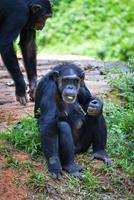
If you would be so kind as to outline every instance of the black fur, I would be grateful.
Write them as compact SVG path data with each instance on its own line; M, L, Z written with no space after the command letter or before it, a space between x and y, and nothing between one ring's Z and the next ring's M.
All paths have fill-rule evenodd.
M16 38L20 33L20 43L19 43L21 48L25 66L27 73L29 82L30 92L30 96L33 101L34 95L34 91L36 84L37 75L36 68L36 56L35 33L35 27L34 27L38 20L40 16L45 16L45 18L42 18L42 24L44 24L45 20L52 14L51 7L49 0L0 0L0 53L4 62L14 81L16 89L16 96L18 101L22 104L26 104L27 100L26 95L26 85L21 72L13 45L13 43ZM33 13L33 6L38 6L36 10ZM40 8L39 10L39 6L41 6Z
M73 64L65 64L57 66L50 72L46 75L42 79L39 83L37 88L35 102L35 116L38 120L40 130L41 142L43 151L47 160L49 170L53 176L53 177L58 178L62 173L62 168L75 176L80 176L80 172L81 168L74 162L74 157L75 153L81 153L87 151L91 144L93 147L93 158L98 158L103 160L109 165L111 165L111 161L105 151L107 137L107 133L106 126L102 111L103 105L101 101L97 98L93 97L85 85L84 80L84 72L77 66ZM59 89L59 86L61 79L71 74L75 77L80 79L80 86L77 90L77 97L74 103L67 103L63 100L61 92ZM60 76L55 77L55 72ZM67 83L68 85L71 83Z

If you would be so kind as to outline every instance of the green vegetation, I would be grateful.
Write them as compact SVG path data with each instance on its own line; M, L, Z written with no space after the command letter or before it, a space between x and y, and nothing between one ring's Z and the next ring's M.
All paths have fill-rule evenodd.
M107 60L111 59L126 60L134 56L134 42L133 38L134 28L134 16L133 12L134 8L134 4L133 0L128 1L126 0L116 1L118 0L99 0L101 1L93 0L84 0L86 1L78 0L52 0L53 4L54 12L53 18L48 20L45 28L43 31L39 32L37 37L38 41L39 49L46 53L59 54L77 54L86 55Z
M47 183L47 179L46 175L42 172L31 172L31 173L27 182L27 185L31 188L33 188L40 191L43 190L44 190L45 184Z
M22 119L19 123L15 125L13 129L7 131L6 134L1 134L0 137L2 139L4 138L11 142L14 146L16 148L21 149L19 150L24 150L29 153L34 157L36 157L40 155L41 153L41 148L39 136L38 132L38 128L36 118L35 120L31 114L28 115L28 116Z
M88 171L86 171L83 176L83 181L85 184L85 189L87 193L92 193L97 187L98 181L97 183L96 177L95 177Z
M108 146L110 154L117 159L115 159L115 164L119 167L123 168L129 173L134 175L134 161L133 163L134 157L134 105L134 80L133 73L125 73L121 71L117 70L115 71L118 72L118 76L117 74L113 75L114 74L109 73L108 78L109 76L109 84L113 87L115 88L113 92L113 98L116 103L112 103L111 101L107 101L106 104L106 117L108 126L109 134L109 142Z
M19 160L18 160L13 156L9 155L7 159L6 163L3 164L3 168L11 168L9 167L15 168L19 168L20 167L20 163Z
M0 148L0 155L9 156L10 154L10 150L8 146L3 144Z
M25 160L22 164L22 168L23 168L29 172L31 172L33 169L33 164L31 160Z

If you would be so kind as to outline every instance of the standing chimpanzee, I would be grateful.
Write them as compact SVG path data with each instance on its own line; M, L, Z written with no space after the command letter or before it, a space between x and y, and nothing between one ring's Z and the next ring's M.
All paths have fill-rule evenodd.
M62 169L68 172L74 176L79 178L80 174L81 167L74 162L74 154L85 152L91 144L93 148L93 153L92 157L100 159L104 161L107 165L111 166L111 161L108 156L105 150L106 145L107 133L105 121L102 113L103 105L101 101L95 97L91 95L84 82L84 73L77 65L73 64L62 64L53 68L53 70L46 75L42 79L39 83L36 91L35 104L35 116L38 120L40 131L42 148L46 158L48 166L50 172L54 178L59 178L62 173Z
M52 16L51 4L49 0L0 0L0 53L4 62L14 81L16 89L16 98L21 104L25 105L27 101L26 92L26 85L22 74L20 70L17 58L13 46L13 42L20 33L20 44L19 42L21 48L25 66L29 82L29 86L30 90L29 91L31 100L35 99L34 98L34 92L36 85L37 74L36 69L36 55L35 34L35 30L40 30L44 27L46 19Z

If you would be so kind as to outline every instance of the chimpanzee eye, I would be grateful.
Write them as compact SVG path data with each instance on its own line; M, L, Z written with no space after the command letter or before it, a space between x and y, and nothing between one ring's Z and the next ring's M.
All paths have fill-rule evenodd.
M70 81L67 79L63 79L63 83L68 83Z
M76 84L78 84L79 80L78 79L74 79L73 82Z

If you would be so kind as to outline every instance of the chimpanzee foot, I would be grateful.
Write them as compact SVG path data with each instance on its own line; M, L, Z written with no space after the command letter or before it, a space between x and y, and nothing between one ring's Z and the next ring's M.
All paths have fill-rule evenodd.
M62 172L57 173L51 172L50 173L50 177L51 175L52 179L60 179L62 175Z
M94 152L91 157L91 160L96 159L98 159L104 161L105 164L110 167L111 165L112 167L112 163L111 159L110 159L105 151L101 150L101 151Z
M16 100L20 102L21 105L26 105L28 101L27 96L26 95L22 96L17 96L16 94Z
M63 166L63 170L67 171L68 173L76 178L81 178L81 176L80 172L82 171L82 167L74 163L71 163Z
M50 174L50 176L54 179L60 179L60 178L62 175L62 170L59 158L57 156L53 156L49 158L48 163L48 167Z

